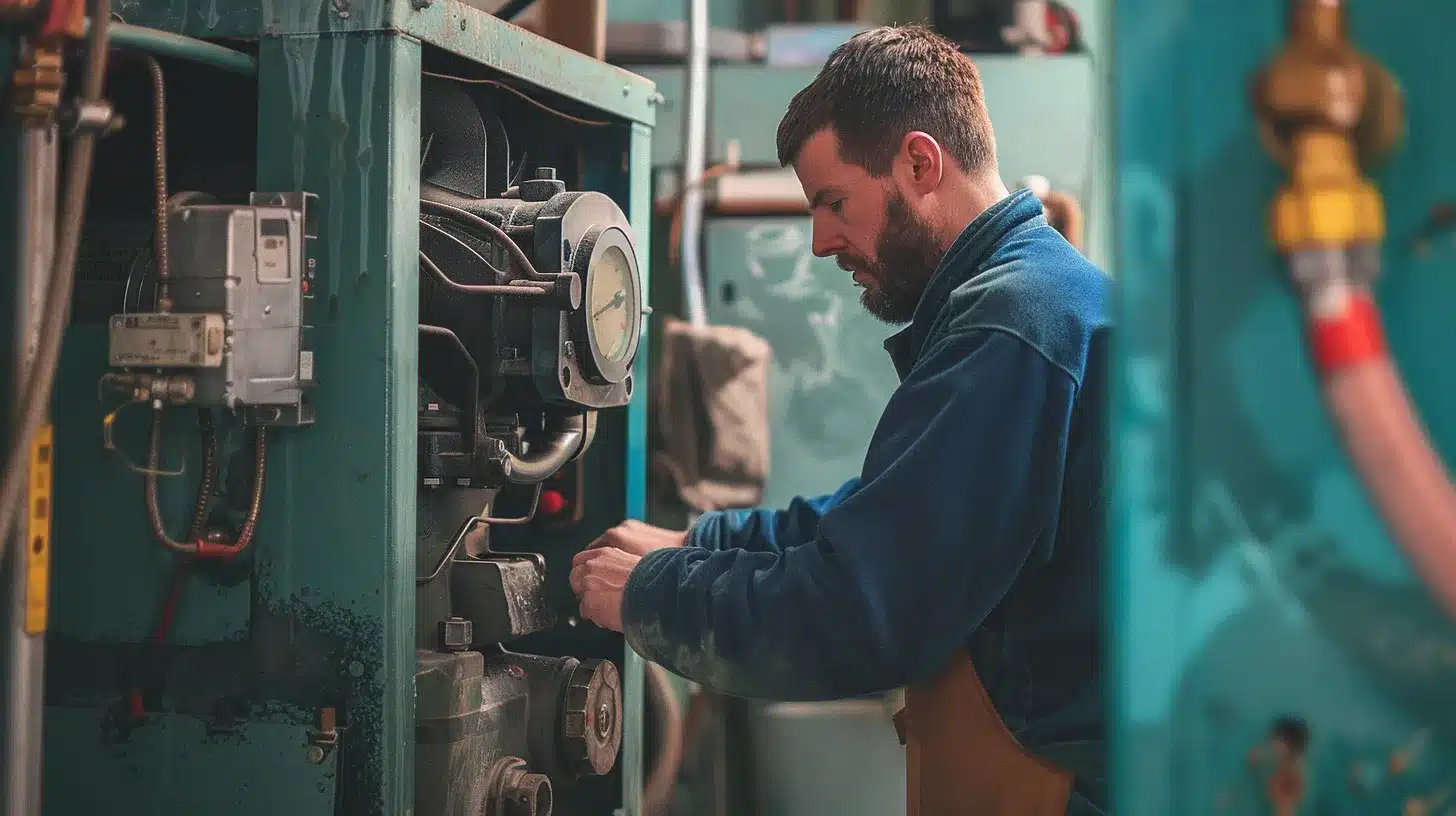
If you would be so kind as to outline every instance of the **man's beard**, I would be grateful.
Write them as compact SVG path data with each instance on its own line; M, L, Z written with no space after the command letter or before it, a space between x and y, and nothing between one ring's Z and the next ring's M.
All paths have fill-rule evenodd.
M876 262L846 254L839 257L839 266L849 271L863 272L873 279L873 286L867 286L861 294L861 303L871 315L890 325L900 325L910 321L926 286L935 273L943 254L930 225L912 213L902 195L892 191L887 206L886 225L876 245Z

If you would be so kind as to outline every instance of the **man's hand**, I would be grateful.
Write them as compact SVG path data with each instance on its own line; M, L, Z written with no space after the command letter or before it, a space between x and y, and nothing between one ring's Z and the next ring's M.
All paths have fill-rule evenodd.
M628 520L606 532L589 546L589 550L601 548L612 548L641 557L655 550L673 547L681 547L685 545L688 533L684 531L676 531L650 525L634 520Z
M641 561L641 556L608 545L585 550L575 555L569 583L580 600L580 616L606 629L622 632L622 608L624 591L633 568Z

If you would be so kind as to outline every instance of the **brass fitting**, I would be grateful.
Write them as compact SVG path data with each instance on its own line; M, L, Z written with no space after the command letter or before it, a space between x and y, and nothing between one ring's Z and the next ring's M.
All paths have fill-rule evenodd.
M103 375L101 385L105 390L120 394L135 402L148 402L157 401L173 406L190 404L196 398L196 383L191 377L184 375L166 376L135 372L113 372Z
M1284 47L1258 75L1254 87L1255 114L1263 147L1289 172L1289 183L1280 190L1271 211L1271 229L1276 245L1284 252L1321 247L1342 247L1380 241L1384 236L1383 204L1376 188L1362 176L1362 169L1392 151L1404 133L1404 99L1391 73L1349 43L1345 0L1290 0L1289 36Z
M60 104L64 83L62 56L58 46L49 44L32 44L26 50L12 76L13 109L17 116L30 123L47 122L53 118Z

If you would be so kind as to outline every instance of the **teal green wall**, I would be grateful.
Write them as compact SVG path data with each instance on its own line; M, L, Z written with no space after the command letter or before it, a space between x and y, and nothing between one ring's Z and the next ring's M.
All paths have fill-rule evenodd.
M1315 813L1398 814L1405 799L1450 785L1451 751L1456 745L1456 634L1411 575L1355 481L1323 411L1305 353L1294 301L1265 236L1265 213L1280 176L1256 141L1249 110L1249 78L1281 45L1285 4L1258 0L1118 0L1115 19L1117 272L1122 283L1114 464L1118 485L1113 525L1118 812L1128 816L1259 812L1244 758L1276 715L1299 714L1312 725ZM1448 102L1456 68L1447 33L1456 22L1456 7L1444 2L1352 3L1354 39L1398 74L1410 98L1411 128L1407 147L1374 177L1388 196L1390 237L1379 294L1394 350L1416 402L1442 452L1456 451L1456 385L1447 350L1456 338L1454 248L1445 240L1423 259L1406 246L1432 205L1456 192L1456 110ZM1425 744L1410 772L1393 778L1381 771L1393 750ZM1351 791L1352 772L1376 787L1367 795Z
M684 18L685 3L680 0L611 0L608 4L609 21L653 21L680 20ZM761 17L760 7L763 3L750 0L709 0L709 18L711 26L735 29L741 29L758 21Z

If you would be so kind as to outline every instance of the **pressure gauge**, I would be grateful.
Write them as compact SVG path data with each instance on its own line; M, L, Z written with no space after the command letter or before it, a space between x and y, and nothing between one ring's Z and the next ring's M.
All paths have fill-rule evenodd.
M590 379L606 384L622 383L629 374L640 337L642 314L642 293L635 251L626 232L617 226L594 228L587 232L573 256L573 269L582 277L586 294L585 303L574 319L574 332L589 350L584 372Z

